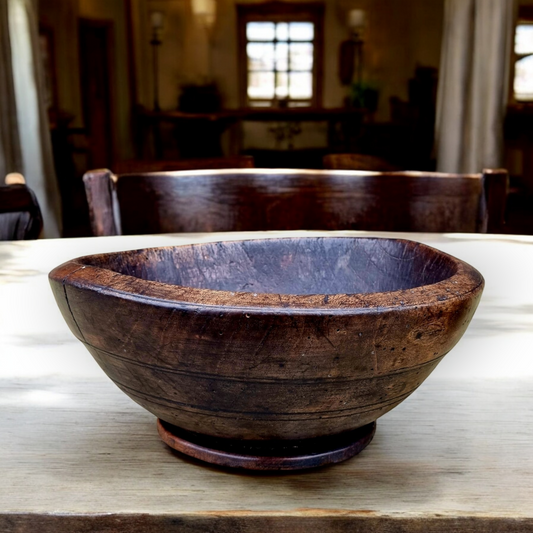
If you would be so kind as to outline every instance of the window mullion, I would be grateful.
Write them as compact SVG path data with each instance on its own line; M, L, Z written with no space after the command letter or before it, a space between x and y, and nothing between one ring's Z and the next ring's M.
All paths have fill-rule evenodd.
M290 25L289 27L287 41L287 97L288 101L291 101L291 74L292 70L291 55L291 48L290 43L291 45L290 32Z
M272 94L270 102L273 106L280 100L299 105L310 105L313 100L315 89L316 64L315 39L316 29L314 21L305 21L307 25L311 25L312 29L296 27L291 26L292 19L283 17L267 22L273 23L268 31L260 27L253 29L251 41L246 34L246 46L252 42L256 44L253 50L253 71L247 55L247 95L252 91L252 97L248 96L250 102L268 102L268 93ZM273 56L270 60L266 54L262 59L261 48L256 45L263 45L266 53L270 54L268 49L271 44ZM303 36L302 31L314 34L312 39L308 40ZM309 50L312 54L312 66L307 65ZM292 39L292 29L298 33L293 36L297 39ZM253 78L253 89L249 88ZM273 94L269 91L273 83ZM308 87L310 82L312 86Z
M277 102L277 95L278 79L277 56L277 47L278 39L277 41L278 23L275 24L274 43L274 55L273 59L274 77L274 96L273 103Z

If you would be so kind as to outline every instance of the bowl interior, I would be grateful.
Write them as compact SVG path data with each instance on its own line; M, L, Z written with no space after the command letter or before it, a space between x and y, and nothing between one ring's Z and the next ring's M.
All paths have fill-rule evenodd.
M195 288L239 292L303 295L320 294L358 294L403 290L436 283L456 274L457 265L451 257L422 244L410 241L390 239L320 237L322 238L272 239L210 243L143 250L86 257L84 263L146 280Z

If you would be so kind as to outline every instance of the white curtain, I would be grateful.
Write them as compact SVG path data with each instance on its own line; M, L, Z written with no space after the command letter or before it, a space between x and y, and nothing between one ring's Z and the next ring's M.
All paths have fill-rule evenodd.
M507 100L514 28L515 0L445 0L444 29L438 94L436 132L437 169L442 172L461 173L478 173L484 168L499 168L502 163L503 137L503 121Z
M13 84L12 70L11 51L9 36L9 29L7 3L0 1L0 184L6 174L19 170L22 166L22 159L18 131L18 125L15 100L15 92Z
M0 109L1 115L0 142L0 180L3 181L6 172L19 172L23 174L29 187L35 192L43 215L43 237L59 237L61 216L59 191L54 170L46 110L43 102L44 86L41 59L39 54L37 12L34 0L0 0Z

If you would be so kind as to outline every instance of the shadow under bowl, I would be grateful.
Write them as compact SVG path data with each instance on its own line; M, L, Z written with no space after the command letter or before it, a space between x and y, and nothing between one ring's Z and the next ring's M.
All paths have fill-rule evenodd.
M485 283L477 270L460 260L425 245L407 240L348 237L306 237L223 242L148 249L88 256L65 263L50 272L50 280L58 304L69 327L121 390L160 419L159 432L167 444L182 439L181 451L210 462L248 468L301 468L345 459L361 449L329 457L326 449L337 450L350 434L368 445L376 420L409 396L462 337L477 307ZM323 461L237 461L248 449L285 449L290 442L295 457L312 456L313 443L321 442ZM222 456L232 455L232 461L214 459L212 449L224 450ZM197 438L196 453L187 444L190 438Z

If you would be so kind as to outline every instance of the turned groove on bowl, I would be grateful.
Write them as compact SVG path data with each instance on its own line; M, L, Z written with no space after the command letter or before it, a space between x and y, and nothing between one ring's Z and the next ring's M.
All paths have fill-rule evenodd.
M428 246L407 240L349 237L305 237L207 243L87 256L63 264L50 272L50 281L61 312L73 333L83 343L109 377L132 399L160 418L159 431L164 441L183 452L213 463L259 469L300 468L340 461L360 451L359 440L367 446L376 420L409 396L462 337L477 307L485 281L472 266ZM346 437L353 434L354 442L346 449ZM313 443L321 442L321 451L313 450ZM294 454L287 452L287 443L291 443ZM199 439L190 446L188 438Z

